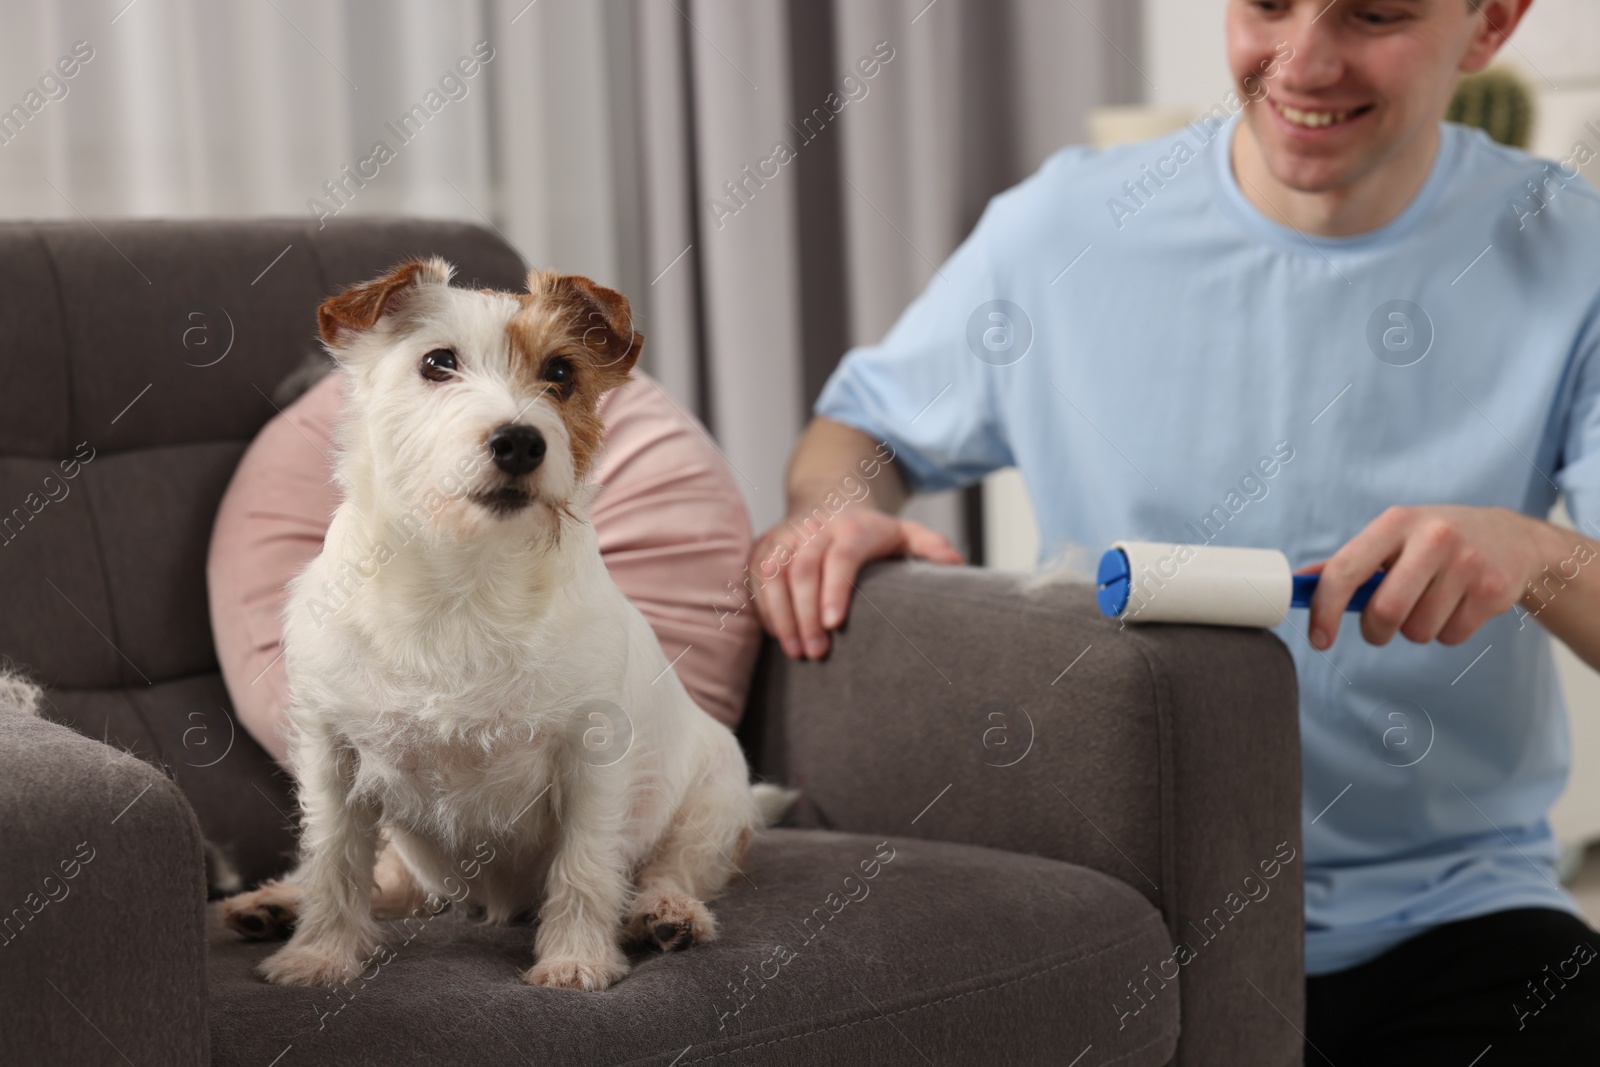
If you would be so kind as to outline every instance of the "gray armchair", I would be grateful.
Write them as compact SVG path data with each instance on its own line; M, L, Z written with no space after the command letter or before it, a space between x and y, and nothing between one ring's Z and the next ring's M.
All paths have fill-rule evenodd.
M0 797L8 840L0 875L0 1062L24 1064L661 1064L1299 1064L1302 999L1299 763L1294 670L1282 645L1262 632L1174 627L1123 631L1098 615L1084 586L1033 589L998 573L894 563L870 568L828 660L794 665L765 648L740 736L758 769L805 791L792 826L763 834L717 907L723 937L685 953L638 957L632 975L602 995L539 989L516 980L532 953L530 928L481 926L454 912L393 928L394 961L331 991L267 986L251 970L272 947L235 940L207 901L203 838L224 847L249 883L284 871L294 848L290 783L231 717L210 639L203 574L211 521L234 465L274 408L268 396L310 348L319 299L412 253L439 253L460 264L463 282L517 288L524 267L492 233L444 222L348 221L327 226L258 222L0 225L0 574L0 652L47 686L44 716L0 715ZM219 363L182 345L196 311L233 343ZM61 465L83 441L94 451L67 480Z

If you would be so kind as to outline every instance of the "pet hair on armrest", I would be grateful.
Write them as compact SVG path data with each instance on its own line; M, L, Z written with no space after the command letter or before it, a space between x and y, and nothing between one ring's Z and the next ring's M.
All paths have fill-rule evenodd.
M41 688L27 679L19 673L0 667L0 714L17 713L28 715L39 715L43 702L43 692Z

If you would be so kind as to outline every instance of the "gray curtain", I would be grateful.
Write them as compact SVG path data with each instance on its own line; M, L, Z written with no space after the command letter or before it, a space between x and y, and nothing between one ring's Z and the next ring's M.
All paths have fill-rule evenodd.
M1141 99L1138 5L1130 0L404 0L177 0L60 4L52 0L0 0L0 68L16 73L12 104L81 39L94 57L0 145L0 212L18 217L272 215L311 217L312 202L386 140L397 156L336 204L339 212L453 217L494 226L533 264L589 274L633 297L648 337L646 364L677 404L703 418L736 471L759 527L781 518L785 459L826 376L849 345L877 340L972 225L989 196L1027 175L1057 146L1084 140L1091 108ZM397 141L389 128L480 44L494 53L415 137ZM966 543L972 517L950 496L917 503L918 514ZM793 148L794 159L772 162L776 142Z
M975 223L988 198L1027 175L1058 147L1087 139L1087 116L1095 106L1140 101L1138 5L1119 0L733 0L630 0L617 19L633 24L639 180L643 272L632 282L650 332L650 366L670 392L704 419L735 468L759 528L782 517L784 468L790 448L827 376L850 345L877 341ZM915 503L916 513L981 555L973 495L947 494ZM779 142L795 150L792 160L773 162Z

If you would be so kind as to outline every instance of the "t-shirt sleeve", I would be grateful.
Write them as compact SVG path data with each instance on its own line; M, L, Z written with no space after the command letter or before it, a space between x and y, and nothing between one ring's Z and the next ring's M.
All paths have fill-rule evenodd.
M1032 326L1020 308L996 299L996 285L987 250L995 220L992 206L970 236L938 270L920 296L907 308L880 343L851 349L830 377L813 408L816 414L851 426L891 446L915 490L926 491L961 487L1014 462L997 412L992 369L1020 357L1032 343Z
M1600 538L1600 304L1597 304L1579 346L1573 404L1566 434L1562 447L1562 461L1555 478L1573 521L1589 537Z

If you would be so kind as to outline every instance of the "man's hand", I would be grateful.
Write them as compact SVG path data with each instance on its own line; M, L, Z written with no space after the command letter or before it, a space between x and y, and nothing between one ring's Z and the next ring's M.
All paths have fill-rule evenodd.
M845 508L820 527L815 512L804 513L767 531L755 544L748 569L759 584L756 599L761 620L790 657L820 659L829 649L828 632L844 622L855 578L865 562L901 554L947 564L963 563L961 555L946 537L912 520L902 519L863 504Z
M1389 508L1327 560L1306 570L1322 575L1311 605L1310 641L1318 650L1331 647L1354 589L1382 568L1388 572L1361 616L1361 631L1368 642L1384 645L1398 632L1416 644L1437 640L1450 646L1464 642L1491 618L1521 602L1530 614L1538 615L1546 603L1535 590L1537 580L1559 573L1563 584L1576 577L1576 569L1595 556L1586 538L1506 508L1437 505ZM1597 583L1590 578L1587 591L1562 594L1567 600L1587 600ZM1577 649L1587 636L1551 629Z

